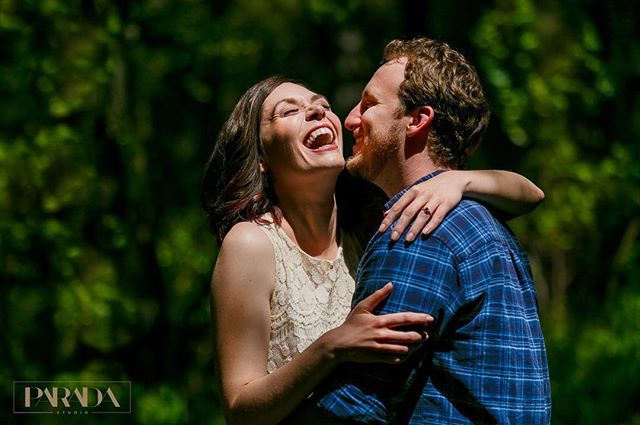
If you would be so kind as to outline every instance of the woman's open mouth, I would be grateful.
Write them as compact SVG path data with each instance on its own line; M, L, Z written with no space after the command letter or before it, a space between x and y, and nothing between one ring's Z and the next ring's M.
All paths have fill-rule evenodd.
M303 141L303 145L308 149L315 152L318 152L330 150L337 148L335 141L335 135L333 131L327 126L323 126L315 129L310 132Z

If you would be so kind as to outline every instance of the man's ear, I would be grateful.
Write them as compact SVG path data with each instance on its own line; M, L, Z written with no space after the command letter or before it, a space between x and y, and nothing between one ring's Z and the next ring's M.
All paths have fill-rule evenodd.
M428 130L434 118L435 114L434 109L430 106L419 106L414 109L410 114L411 119L409 121L407 125L407 137L414 137Z

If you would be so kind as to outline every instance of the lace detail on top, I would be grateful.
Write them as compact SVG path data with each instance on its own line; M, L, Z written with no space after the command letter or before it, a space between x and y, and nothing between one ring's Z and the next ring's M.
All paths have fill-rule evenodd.
M259 226L267 235L273 244L276 264L275 288L270 302L271 310L271 330L267 369L269 373L281 367L305 349L323 333L342 324L349 313L355 282L346 265L342 245L338 250L335 260L319 259L311 256L300 249L284 232L280 227L273 223Z

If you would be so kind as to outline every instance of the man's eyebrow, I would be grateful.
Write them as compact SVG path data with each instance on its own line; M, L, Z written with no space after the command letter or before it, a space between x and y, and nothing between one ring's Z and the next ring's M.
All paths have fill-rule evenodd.
M371 92L370 90L365 88L362 93L361 96L361 98L374 98L375 100L375 97Z

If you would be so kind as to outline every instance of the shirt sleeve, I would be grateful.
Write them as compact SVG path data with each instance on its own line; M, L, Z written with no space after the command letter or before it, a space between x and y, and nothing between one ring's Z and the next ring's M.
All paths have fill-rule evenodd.
M357 286L353 301L354 305L390 281L394 285L390 296L375 313L380 314L399 312L423 312L433 315L436 321L430 330L430 343L435 342L439 331L450 318L455 308L455 300L458 296L457 271L455 257L443 242L433 236L425 240L419 240L412 244L390 243L388 238L381 238L370 246L362 260L357 278ZM316 408L322 409L346 423L387 424L400 422L397 416L412 409L411 400L419 396L420 381L426 379L424 375L430 361L429 344L425 345L408 360L399 365L375 364L348 364L340 368L327 380L327 384L316 391L313 400Z

